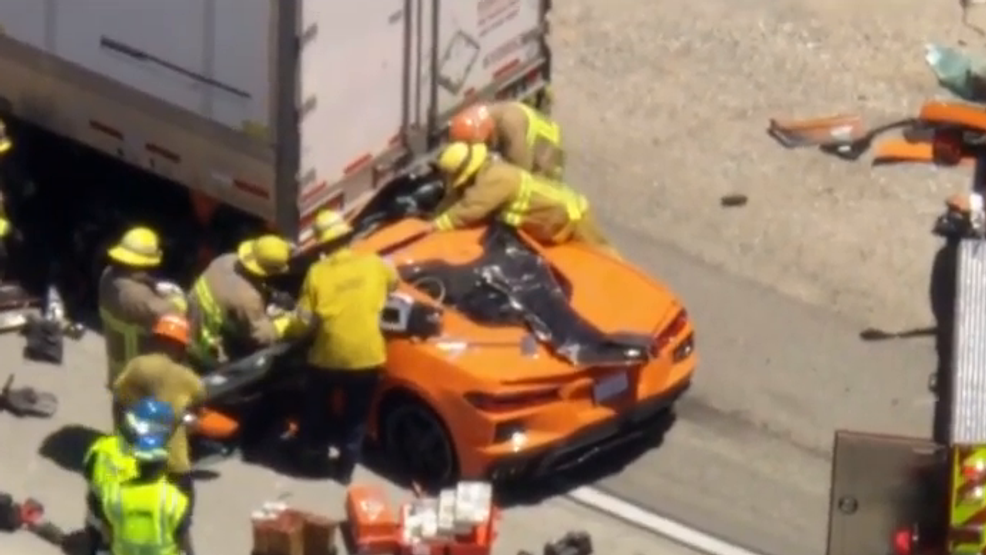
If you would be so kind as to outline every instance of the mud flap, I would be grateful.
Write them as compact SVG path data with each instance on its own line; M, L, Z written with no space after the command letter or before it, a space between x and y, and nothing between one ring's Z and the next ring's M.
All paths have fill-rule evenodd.
M929 440L845 431L836 431L833 455L827 555L858 555L862 553L890 553L895 533L901 530L917 529L922 542L943 542L947 526L948 480L949 473L947 450Z

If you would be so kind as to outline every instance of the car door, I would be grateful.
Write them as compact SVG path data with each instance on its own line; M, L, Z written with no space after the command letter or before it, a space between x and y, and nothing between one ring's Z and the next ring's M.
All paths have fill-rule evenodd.
M923 543L944 545L948 514L948 483L949 473L947 449L928 440L848 431L836 431L832 466L827 555L859 555L865 553L890 553L895 534L900 530L918 529Z

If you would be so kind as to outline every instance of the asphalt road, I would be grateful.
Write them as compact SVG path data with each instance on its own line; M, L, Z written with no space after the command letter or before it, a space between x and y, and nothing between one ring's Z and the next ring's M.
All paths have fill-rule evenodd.
M0 415L0 490L12 492L19 499L29 495L43 502L52 521L68 531L82 525L84 485L77 472L86 442L94 438L95 431L109 427L108 396L100 385L102 370L101 338L91 334L78 343L68 345L66 364L61 367L19 361L22 340L16 336L0 337L0 354L7 362L4 369L16 373L21 384L34 386L58 394L61 404L58 414L51 420L17 420L6 414ZM249 514L267 501L282 500L292 506L337 518L344 518L344 490L333 482L292 479L270 469L229 460L209 468L217 474L199 482L194 539L198 553L245 554L250 550ZM695 555L694 551L602 515L571 500L556 496L549 500L506 510L502 519L495 554L512 555L523 549L538 553L545 542L559 537L571 529L589 531L600 554L631 555L666 553L670 555ZM7 555L41 555L60 551L25 533L0 536L0 553ZM362 468L356 478L357 483L381 486L396 505L412 495Z
M858 325L700 263L673 248L615 226L617 241L650 271L665 278L683 296L698 325L701 366L695 389L680 405L679 418L661 445L598 481L596 486L614 495L764 553L821 553L826 519L829 444L833 428L854 427L880 431L928 434L932 398L926 391L927 376L934 363L928 341L863 344L857 337ZM69 347L63 368L18 362L21 339L12 335L0 339L0 352L22 382L57 392L63 404L54 421L18 421L0 414L0 474L4 489L44 500L55 520L68 528L80 522L83 484L68 468L80 453L39 456L39 447L54 430L75 424L97 429L107 424L107 396L99 385L103 370L100 338L92 334ZM247 545L247 514L262 502L284 494L299 505L341 516L342 490L328 483L310 483L277 476L269 470L228 461L217 468L221 476L202 485L200 520L196 538L205 552ZM556 496L546 501L507 510L499 554L533 548L571 528L589 528L595 535L602 554L676 553L681 548ZM30 537L0 538L0 551L18 554L39 553Z

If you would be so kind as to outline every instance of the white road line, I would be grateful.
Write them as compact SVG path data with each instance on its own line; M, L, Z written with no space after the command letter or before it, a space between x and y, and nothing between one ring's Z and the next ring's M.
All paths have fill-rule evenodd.
M594 488L583 486L569 491L566 496L579 503L668 538L683 545L711 555L763 555L715 537L681 523L659 515Z

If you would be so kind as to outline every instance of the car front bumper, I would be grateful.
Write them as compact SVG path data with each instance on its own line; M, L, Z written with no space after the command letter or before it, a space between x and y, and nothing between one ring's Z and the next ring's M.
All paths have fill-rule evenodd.
M671 389L644 401L630 409L607 420L584 428L565 438L535 450L502 457L492 463L487 470L486 477L495 483L536 478L577 467L603 454L651 435L669 422L669 410L691 385L688 380Z

